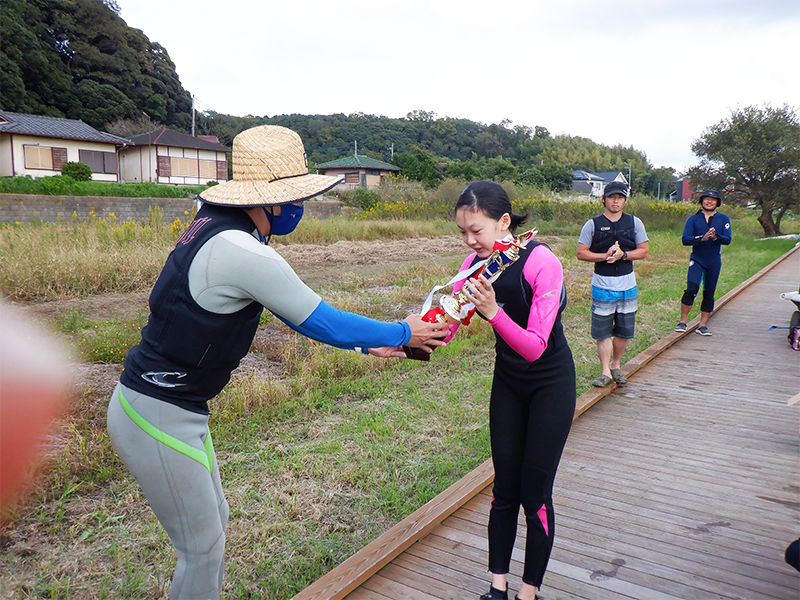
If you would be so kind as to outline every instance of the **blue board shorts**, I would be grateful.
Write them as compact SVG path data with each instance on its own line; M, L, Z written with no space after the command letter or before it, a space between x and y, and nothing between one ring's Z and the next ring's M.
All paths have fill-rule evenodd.
M594 340L601 340L613 337L625 339L633 339L635 332L635 319L638 308L638 291L636 287L623 291L612 291L592 286L592 320L591 335Z

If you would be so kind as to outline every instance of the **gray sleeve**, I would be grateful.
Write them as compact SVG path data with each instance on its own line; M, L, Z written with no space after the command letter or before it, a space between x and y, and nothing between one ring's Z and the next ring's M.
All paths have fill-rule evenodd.
M189 270L189 291L201 307L211 312L229 314L238 311L254 300L293 324L301 324L315 309L321 300L317 294L302 282L285 260L272 248L259 243L253 236L245 232L229 230L219 233L206 242L194 258Z
M592 240L594 233L594 220L590 219L583 226L579 236L578 243L590 246L592 245Z
M635 241L636 245L649 241L643 222L639 218L634 216L634 223Z

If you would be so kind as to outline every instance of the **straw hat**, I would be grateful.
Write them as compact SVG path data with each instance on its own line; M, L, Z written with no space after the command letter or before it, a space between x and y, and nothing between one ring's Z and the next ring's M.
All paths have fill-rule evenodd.
M265 125L249 129L237 135L233 142L233 179L207 189L199 195L201 200L210 204L247 207L277 205L309 199L333 188L342 179L330 176L309 174L306 156L300 136L292 130L278 126Z

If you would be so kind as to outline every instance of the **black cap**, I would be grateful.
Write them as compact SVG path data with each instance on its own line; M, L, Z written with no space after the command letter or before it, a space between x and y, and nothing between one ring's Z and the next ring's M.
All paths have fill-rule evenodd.
M627 185L621 182L617 181L612 181L605 186L603 194L604 198L613 194L621 194L627 198L629 194L629 189Z
M717 200L721 200L721 198L719 194L716 190L712 189L708 189L701 193L700 198L701 202L704 197L708 197L713 198Z

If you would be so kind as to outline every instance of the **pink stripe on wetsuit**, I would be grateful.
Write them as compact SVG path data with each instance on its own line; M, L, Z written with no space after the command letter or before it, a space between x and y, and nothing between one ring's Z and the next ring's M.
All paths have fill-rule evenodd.
M528 361L533 361L539 358L545 350L560 307L563 282L562 265L556 256L545 246L538 245L532 249L523 269L523 275L533 291L533 297L527 326L524 330L508 316L501 307L497 315L489 322L503 339L518 353ZM460 270L469 268L477 254L473 253L466 258ZM452 339L460 324L455 324L445 341ZM457 293L463 285L464 281L455 283L453 293Z

